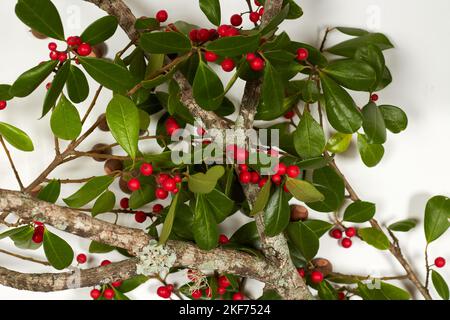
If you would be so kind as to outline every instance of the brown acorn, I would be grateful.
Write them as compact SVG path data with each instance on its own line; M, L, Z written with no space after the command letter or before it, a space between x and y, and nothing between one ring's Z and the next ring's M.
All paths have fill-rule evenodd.
M324 258L316 258L311 261L314 266L316 270L320 271L323 275L325 277L329 275L333 271L333 267L330 261Z
M35 198L37 197L40 192L43 188L43 186L41 185L39 185L35 187L30 191L30 195Z
M126 180L122 175L119 180L119 187L123 193L130 194L133 193L129 190L128 185L128 180Z
M308 209L305 207L301 205L292 205L290 206L291 210L290 220L294 222L299 221L304 221L308 219Z
M31 29L30 31L34 37L41 40L49 38L47 36L35 30Z
M106 118L105 114L103 114L99 116L98 119L101 119L100 124L99 122L98 128L102 131L106 132L110 131Z
M124 166L123 165L123 161L118 159L109 159L105 162L104 167L104 169L105 173L109 175L110 174L116 171L122 171Z
M91 150L91 152L98 154L111 155L112 153L112 148L107 146L109 145L100 143L93 146L93 147ZM93 157L94 160L99 162L103 162L107 160L106 158L97 157Z
M92 47L92 51L95 57L97 58L101 58L105 57L108 51L108 49L107 45L103 42L98 44Z

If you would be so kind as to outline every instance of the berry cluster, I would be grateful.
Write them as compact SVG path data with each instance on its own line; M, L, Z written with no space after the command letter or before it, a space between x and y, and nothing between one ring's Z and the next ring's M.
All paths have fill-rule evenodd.
M357 235L357 230L353 227L349 227L344 230L346 237L343 238L343 231L339 228L335 228L330 231L330 236L335 239L340 240L340 243L343 248L349 248L353 245L351 238Z
M208 41L212 41L218 38L220 36L219 35L216 29L208 29L210 30L203 28L199 29L192 29L189 33L189 37L192 42L197 43L203 43Z
M48 48L50 51L49 55L51 60L58 60L61 62L65 62L68 58L68 51L72 50L76 50L77 54L80 56L89 56L92 52L92 48L90 44L82 42L81 38L77 36L69 36L66 41L68 48L64 51L57 51L57 45L55 42L51 42L48 44Z
M247 53L246 58L246 60L249 64L250 68L254 71L258 72L263 70L265 66L265 62L262 58L258 56L254 53Z
M135 211L130 211L130 213L134 213L134 217L136 222L141 223L145 222L147 218L148 214L143 211L139 211L133 212ZM120 201L120 207L123 209L129 209L129 198L124 197ZM153 214L159 214L164 208L161 204L155 204L152 209Z
M37 244L39 244L43 242L43 240L45 228L43 224L44 223L42 223L38 221L34 221L34 231L32 237L32 241Z
M157 295L161 297L162 298L166 299L170 298L171 295L174 289L174 286L171 284L166 284L168 285L161 286L157 288Z
M228 289L231 285L231 283L225 274L217 278L218 287L216 292L218 296L222 296L227 293ZM208 285L203 291L200 289L194 290L191 292L191 296L194 300L198 300L204 296L210 298L212 297L212 293L211 289ZM187 276L190 281L196 282L197 278L196 272L192 270L188 270ZM232 299L236 301L245 299L245 295L240 292L236 292L232 295Z

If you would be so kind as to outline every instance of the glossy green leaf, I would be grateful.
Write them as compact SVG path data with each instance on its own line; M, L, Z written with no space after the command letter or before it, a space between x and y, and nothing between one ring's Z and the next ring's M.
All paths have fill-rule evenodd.
M94 241L91 241L89 248L89 253L97 253L101 254L104 253L108 253L116 249L112 246L109 246L109 245Z
M370 92L372 88L376 85L377 75L374 69L368 64L362 61L349 59L347 60L340 60L330 63L327 67L323 69L323 72L327 74L335 80L339 84L349 89L357 91L365 91Z
M118 25L118 19L114 16L105 16L95 21L85 29L81 35L82 41L88 43L92 46L103 42L107 40L114 35L117 29Z
M331 136L326 145L326 150L336 154L343 153L348 150L348 148L350 145L352 139L352 135L350 134L346 134L337 132Z
M449 300L450 296L449 288L445 280L437 271L433 270L432 269L431 276L432 282L434 287L438 293L440 297L444 300Z
M250 52L254 52L258 48L259 44L260 36L258 35L254 35L252 36L243 36L223 37L216 40L207 44L206 49L215 53L220 56L227 57L232 57L241 55Z
M290 210L287 196L283 188L277 188L273 193L268 202L264 214L265 234L270 237L276 236L282 232L286 228L289 223L290 217Z
M366 62L368 64L372 67L376 74L376 80L374 85L372 86L371 91L375 91L383 80L383 76L386 68L385 65L385 61L384 56L381 50L377 46L373 45L369 45L366 47L362 47L357 50L355 54L355 59Z
M402 289L392 285L385 282L380 282L368 284L364 284L360 282L358 284L357 293L365 300L408 300L411 298L410 294L406 291Z
M344 200L345 196L345 185L341 177L337 174L335 170L328 166L315 170L313 174L313 181L316 187L325 197L320 201L306 204L314 210L321 212L332 212L338 210L341 206Z
M382 113L379 107L374 103L370 102L362 109L363 121L363 128L369 143L374 144L382 144L386 142L386 127Z
M32 228L28 225L24 225L26 226L17 227L17 228L10 229L0 234L0 240L5 238L10 237L16 234L20 233L24 231L29 230L29 228Z
M390 225L389 226L388 228L393 231L402 232L407 232L414 228L417 224L417 220L415 219L406 219L394 223Z
M153 53L157 54L161 53L165 54L172 53L183 53L191 50L191 44L188 38L184 35L180 33L176 32L154 32L142 34L139 41L141 48L145 51L149 53Z
M215 187L219 178L223 176L225 172L224 168L221 166L215 166L211 168L205 173L197 173L193 175L189 176L188 182L188 186L190 191L195 193L204 194L210 193Z
M143 17L141 18L136 19L135 26L136 29L139 30L148 30L152 31L154 30L158 30L160 26L160 24L158 20L154 18Z
M207 201L210 207L211 212L214 216L217 223L223 222L233 211L235 205L234 201L227 196L216 188L212 191L204 196L205 200Z
M384 153L384 147L379 144L370 144L368 141L366 136L362 134L358 134L357 144L360 155L363 162L367 167L374 167L380 162L383 157Z
M221 13L220 4L219 0L199 0L200 7L203 12L211 23L216 26L219 26L221 22Z
M31 69L25 72L15 81L11 87L9 92L12 96L19 97L23 97L27 96L33 92L52 72L54 70L58 63L57 61L48 61L42 63Z
M89 94L89 85L86 77L82 71L77 67L71 64L70 68L70 72L66 84L68 95L71 101L75 103L80 103L86 100Z
M277 300L282 300L283 298L278 294L276 290L264 290L264 291L263 295L258 298L257 300L272 300L270 301Z
M121 291L119 292L126 293L132 291L149 280L149 277L148 277L144 275L138 275L123 281L118 289Z
M34 150L33 143L30 138L25 132L18 128L4 122L0 122L0 135L10 144L15 148L20 150L29 152Z
M93 208L91 212L92 216L94 217L99 214L112 211L115 205L116 198L114 193L111 191L107 190L99 197L98 198L94 204Z
M370 45L375 45L382 50L393 48L392 44L386 36L380 33L370 33L342 42L326 50L334 54L351 58L354 56L357 49Z
M45 230L44 234L43 245L45 254L50 264L57 270L61 270L69 266L72 262L74 257L74 253L70 245L63 239L47 230Z
M0 100L7 101L13 99L14 97L10 92L11 86L7 84L0 84Z
M303 10L301 8L295 1L296 0L288 0L289 5L289 9L288 14L286 17L286 19L296 19L300 18L303 14Z
M287 233L290 241L297 249L299 249L304 258L309 261L315 257L318 251L319 247L319 239L314 231L312 230L306 225L303 222L299 221L300 222L290 223L287 229Z
M59 69L56 74L46 95L43 106L42 117L43 117L55 106L57 101L60 96L68 78L70 70L70 62L65 62Z
M389 105L378 106L382 114L387 129L393 133L397 134L403 131L407 128L408 123L408 119L406 114L403 110L398 107L393 106Z
M60 194L61 184L59 180L54 179L48 183L39 193L37 196L38 199L51 203L55 203L57 200Z
M98 176L100 177L95 177L91 179L85 184L76 192L69 197L62 200L68 205L73 208L79 208L83 206L96 198L105 191L114 180L114 177L110 176Z
M214 248L218 245L219 233L218 227L214 217L209 211L209 206L206 200L204 195L198 194L196 197L196 201L194 213L193 230L195 241L199 248L203 250L210 250Z
M254 221L250 221L252 222L247 223L242 226L234 233L230 239L230 242L237 243L242 245L246 245L254 247L257 247L260 240L259 234L257 229L256 224Z
M363 201L356 201L349 205L346 209L344 213L344 221L357 223L361 223L369 221L375 215L376 207L374 203L367 202Z
M129 200L129 205L131 209L137 209L142 207L146 204L151 202L155 200L155 186L152 184L145 183L147 184L142 184L140 189L132 192L132 193Z
M290 178L288 177L286 181L286 187L295 198L300 201L310 203L324 200L323 194L318 191L317 188L307 181Z
M21 21L32 29L49 37L61 40L65 40L62 22L58 12L54 4L49 0L19 0L16 5L15 10L16 14Z
M385 250L389 249L390 245L389 239L387 237L383 232L377 229L370 227L371 228L367 228L359 229L358 232L359 236L367 243L372 246L380 250Z
M318 238L322 237L325 234L334 226L330 223L322 220L308 219L307 220L303 222L303 223L313 231L315 232Z
M363 29L350 27L336 27L337 30L347 35L354 36L361 36L369 34L369 32Z
M425 213L424 227L426 240L429 244L434 241L447 231L450 226L449 218L450 216L450 198L443 196L435 196L428 201L426 206Z
M202 61L200 61L198 66L193 85L193 94L196 101L202 108L206 110L211 111L215 110L221 106L224 92L224 88L222 82L218 76L207 64Z
M335 129L342 133L348 133L348 134L356 132L362 126L362 116L351 96L341 87L334 81L323 73L321 73L320 76L325 98L327 116L330 123Z
M294 145L298 155L300 155L303 159L307 159L321 156L326 146L326 142L324 132L320 124L316 122L309 112L305 111L302 116L301 120L294 134Z
M62 94L59 102L53 111L51 116L50 123L51 129L55 136L61 139L66 140L72 140L76 139L79 135L82 129L82 125L79 113L73 104Z
M283 111L284 101L284 89L280 75L276 69L269 63L266 63L264 71L264 75L262 87L262 91L261 96L262 102L266 107L271 109L271 113L277 113Z
M126 97L119 95L114 95L114 96L108 105L106 111L106 119L112 135L119 144L128 154L133 159L137 156L138 149L139 129L140 125L139 112L133 101Z
M260 212L262 212L266 206L270 196L271 186L271 180L269 179L260 190L250 213L251 216L253 216Z
M167 241L168 240L171 233L177 209L179 194L180 193L177 193L174 198L173 198L168 212L165 218L162 230L160 235L159 242L160 245L164 245Z
M42 243L36 243L32 241L32 237L34 233L34 227L28 225L24 227L20 231L13 234L9 234L10 239L13 241L15 246L19 248L29 250L35 250L41 247Z
M303 100L307 103L314 103L318 101L320 96L320 92L316 82L312 80L307 80L302 90L302 96Z
M320 282L318 286L318 294L321 300L338 300L338 294L336 290L327 280Z

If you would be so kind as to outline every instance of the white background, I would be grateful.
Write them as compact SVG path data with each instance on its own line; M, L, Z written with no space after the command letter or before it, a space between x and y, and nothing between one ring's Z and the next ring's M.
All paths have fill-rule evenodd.
M354 146L348 154L337 160L362 199L377 203L377 218L385 225L404 218L422 218L426 201L433 195L450 195L449 143L450 133L450 110L448 93L450 86L450 63L449 56L450 22L448 18L450 2L446 0L395 0L306 0L297 2L303 7L305 14L301 20L285 22L281 27L287 30L292 39L318 44L319 34L325 27L342 25L366 28L386 33L397 47L387 53L387 61L394 78L394 83L380 94L380 102L402 106L409 116L409 130L397 136L390 135L386 146L386 154L380 165L370 170L363 166ZM49 126L49 117L39 120L45 89L42 85L35 93L25 99L16 99L10 102L7 109L0 112L0 120L13 124L27 131L33 139L36 149L34 153L12 152L25 184L31 182L53 158L53 143ZM2 44L0 54L0 83L12 83L19 74L48 58L47 42L33 38L26 27L13 15L16 1L8 0L0 3L0 32ZM360 274L385 275L396 275L404 273L394 258L387 253L382 253L357 241L349 251L339 247L335 241L324 235L319 255L332 261L335 271ZM196 1L133 0L128 2L137 16L153 16L158 9L166 9L169 13L169 21L186 20L212 28L201 12ZM93 5L77 0L54 0L61 14L68 35L79 35L88 24L105 14ZM424 248L423 223L412 233L399 235L405 254L422 276L424 269ZM90 288L53 293L29 293L0 286L0 299L87 299ZM90 161L79 161L67 165L51 174L51 178L84 177L102 173L102 164ZM52 271L36 265L0 254L0 266L26 272ZM0 156L0 188L16 189L17 185L5 157ZM450 260L449 233L430 246L430 257L443 256ZM223 0L223 22L227 22L231 14L246 10L244 0ZM157 298L155 292L158 284L149 282L129 295L134 298L147 299ZM128 40L120 29L109 43L110 55L125 46ZM98 142L112 142L111 135L97 132L83 145L84 151ZM76 252L87 252L89 242L67 235ZM89 266L95 266L104 258L119 260L121 255L90 256ZM111 93L103 93L95 110L95 116L103 111ZM223 230L229 235L243 218L237 214ZM7 239L0 241L0 248L18 252ZM231 94L236 103L242 95L242 82ZM21 252L39 258L44 256L41 248L38 252ZM450 280L450 267L445 267L442 273ZM74 189L64 186L63 195L70 194ZM258 294L260 286L256 285L251 289L251 294ZM336 42L340 36L332 33L329 41ZM81 112L87 108L88 102L78 105ZM148 150L152 146L142 145L142 149ZM91 96L97 88L91 85ZM131 221L120 221L137 226ZM96 120L93 116L87 125Z

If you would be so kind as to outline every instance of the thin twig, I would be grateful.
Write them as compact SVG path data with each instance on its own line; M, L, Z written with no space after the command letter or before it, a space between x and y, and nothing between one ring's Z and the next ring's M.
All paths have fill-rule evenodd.
M38 260L33 258L24 256L14 253L8 251L3 249L0 249L0 253L6 254L20 259L36 263L41 264L46 266L50 266L50 263L49 263L45 261Z
M84 124L94 107L103 88L103 87L104 86L100 85L96 92L94 97L88 109L83 117L82 122L81 120L82 125Z

